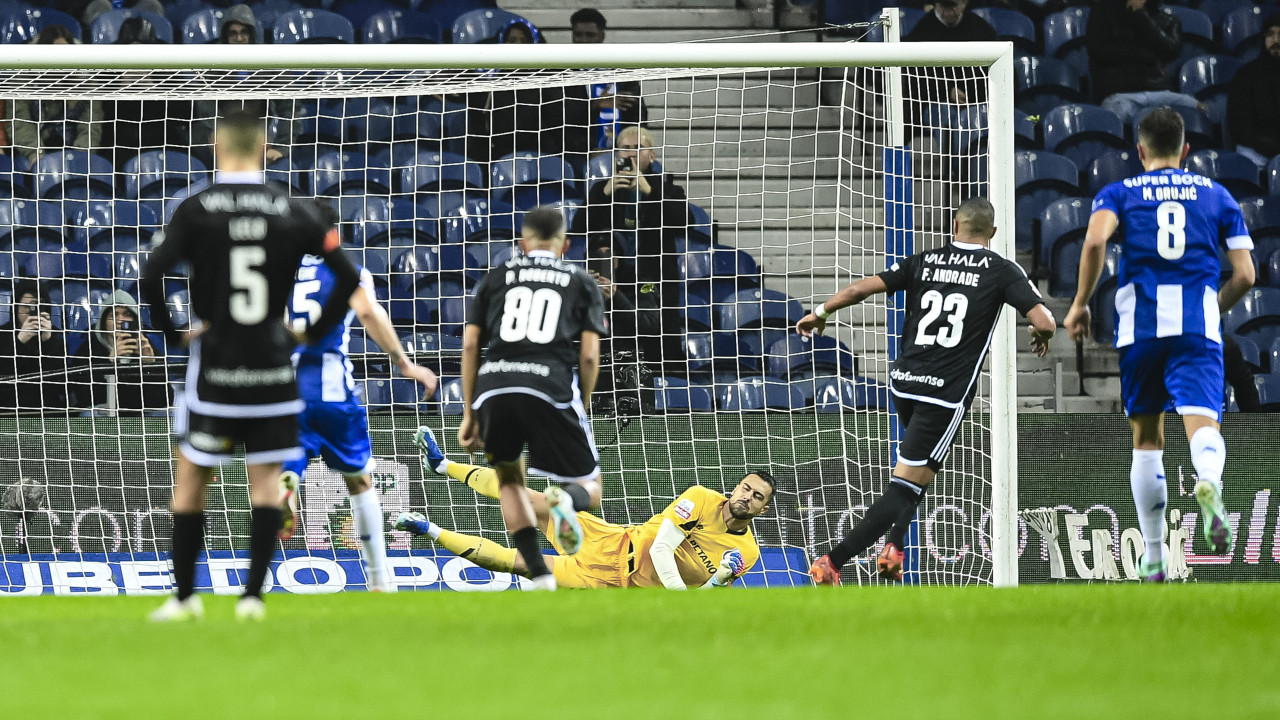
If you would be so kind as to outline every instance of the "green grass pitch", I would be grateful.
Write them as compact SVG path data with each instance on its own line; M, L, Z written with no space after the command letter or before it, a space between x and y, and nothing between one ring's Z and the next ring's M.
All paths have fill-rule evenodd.
M1280 718L1280 586L1255 584L1143 586L1126 584L1024 587L1014 590L967 588L800 589L671 593L663 590L529 593L269 596L267 623L243 626L232 619L234 598L207 597L205 622L178 626L152 626L142 619L159 598L19 598L0 602L0 715L6 718L424 718L893 718Z

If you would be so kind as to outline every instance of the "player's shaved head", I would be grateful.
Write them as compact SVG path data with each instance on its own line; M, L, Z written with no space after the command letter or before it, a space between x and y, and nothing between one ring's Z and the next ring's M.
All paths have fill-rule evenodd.
M955 212L956 235L958 239L969 241L980 241L984 243L994 235L995 227L995 211L993 206L985 197L973 197L964 201Z
M1181 115L1168 106L1153 110L1141 119L1138 125L1138 143L1145 148L1146 155L1158 158L1172 158L1179 157L1183 149L1185 141L1185 124Z
M555 206L543 205L534 208L524 215L520 243L522 250L527 253L531 249L549 249L560 256L567 245L565 217L561 209Z
M263 119L255 113L244 110L235 110L228 113L218 120L215 137L219 159L224 161L231 160L255 160L261 166L265 142L265 131Z

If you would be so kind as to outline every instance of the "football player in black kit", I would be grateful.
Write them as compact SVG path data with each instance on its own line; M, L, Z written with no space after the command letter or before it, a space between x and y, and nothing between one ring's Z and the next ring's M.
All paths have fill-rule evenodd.
M906 292L906 310L897 357L889 374L894 406L904 429L890 483L882 496L866 512L861 522L833 549L814 563L809 573L817 584L839 585L841 568L850 558L868 549L888 530L887 541L877 561L878 573L886 579L901 580L904 537L927 487L941 467L977 389L978 379L1001 310L1006 303L1030 320L1031 347L1041 358L1047 353L1056 325L1036 288L1019 265L992 252L987 245L996 232L994 208L985 198L972 198L959 205L953 223L953 241L945 247L908 256L882 273L853 282L799 321L797 331L807 337L824 331L828 315L879 293Z
M171 342L190 347L184 394L178 399L174 427L178 440L177 468L172 501L173 526L172 549L175 595L150 616L154 621L197 620L204 612L198 595L193 594L196 558L204 543L204 505L214 466L233 457L237 443L244 446L251 502L250 565L244 593L236 607L237 619L261 620L266 612L260 596L282 518L278 480L282 463L300 456L297 416L302 410L290 357L298 342L321 337L348 312L347 301L359 282L358 272L339 247L339 236L318 213L312 200L290 199L287 188L264 185L263 163L265 144L264 120L240 110L220 119L215 136L216 174L213 185L181 202L166 229L164 239L151 255L140 282L143 297L149 302L153 321ZM303 255L322 255L337 277L337 288L301 339L283 325L284 312ZM173 326L163 294L163 275L183 261L188 265L193 330L183 334Z
M498 476L503 519L537 589L554 590L556 585L539 549L534 514L526 495L522 452L528 444L530 470L557 481L546 490L553 535L567 555L578 552L583 534L576 512L597 507L600 501L599 461L585 407L597 382L600 338L605 332L602 295L597 284L584 270L561 259L567 245L564 216L558 208L542 206L525 214L520 242L522 254L490 270L477 287L464 332L461 377L465 408L458 434L459 443L469 451L483 450Z

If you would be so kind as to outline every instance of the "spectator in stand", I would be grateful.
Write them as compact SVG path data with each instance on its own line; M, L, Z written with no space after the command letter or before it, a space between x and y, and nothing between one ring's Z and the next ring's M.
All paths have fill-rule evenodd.
M687 236L691 218L685 191L668 176L653 169L656 156L654 140L648 129L633 126L620 131L615 148L615 169L613 177L599 180L590 187L585 207L576 215L572 232L576 235L588 235L588 246L599 242L598 237L602 234L612 237L617 233L634 237L635 276L643 289L658 290L661 303L664 356L669 359L684 357L680 348L685 326L676 309L680 301L681 284L678 271L676 241Z
M1229 87L1227 102L1227 123L1231 137L1237 144L1237 151L1248 156L1261 166L1265 166L1270 158L1280 154L1280 13L1275 13L1263 21L1263 49L1259 56L1239 69L1233 78Z
M190 101L165 100L132 100L107 103L112 119L109 126L113 136L104 145L114 150L113 164L121 169L125 162L143 150L171 149L186 153L190 151L190 132L192 105ZM122 22L117 39L113 44L121 45L154 44L158 43L153 26L144 17L130 17Z
M19 100L13 100L13 142L15 154L22 154L33 166L44 153L58 151L68 148L90 149L101 147L104 121L104 112L100 101L76 100ZM60 25L45 26L32 42L36 44L78 44L79 40L66 28Z
M476 128L477 132L468 134L468 154L474 159L484 162L495 160L515 152L530 151L545 154L560 154L563 150L564 92L558 87L529 88L476 93L468 99L468 128ZM535 44L544 42L540 32L525 19L512 19L492 37L481 42L500 44Z
M613 148L615 133L623 127L643 125L647 122L647 110L641 97L642 91L639 81L617 83L599 83L565 88L565 136L564 145L566 158L580 170L586 168L589 152ZM606 36L606 19L597 9L587 8L575 12L570 19L573 43L604 43Z
M1177 68L1169 66L1181 52L1181 24L1177 17L1163 11L1158 0L1100 0L1092 6L1087 26L1087 47L1091 82L1094 94L1104 108L1118 115L1127 126L1144 107L1162 106L1196 108L1201 106L1194 97L1173 91L1178 81Z
M610 334L601 340L601 364L598 384L592 398L595 410L624 417L638 416L641 409L640 388L650 388L653 372L646 363L660 362L662 357L662 321L658 295L652 284L640 285L636 282L634 267L622 261L625 250L610 233L593 235L588 251L587 269L599 286L605 301L606 320Z
M86 29L91 25L95 19L115 6L150 12L161 16L165 14L163 5L157 0L141 0L127 1L118 6L110 0L91 0L91 2L83 3L83 9L78 13L71 11L72 16L78 16Z
M986 84L984 74L971 68L950 68L907 69L908 87L913 89L915 101L909 107L914 126L921 128L931 125L923 119L927 117L929 103L975 104L984 102ZM923 16L904 40L910 42L964 42L997 40L997 34L990 24L980 16L967 12L967 0L942 0L934 6L932 11Z
M148 336L141 331L137 301L125 291L116 290L111 298L112 305L104 308L94 324L90 337L73 356L72 369L79 367L78 382L70 386L73 407L86 409L108 404L113 387L115 394L115 409L125 412L164 411L170 407L171 394L167 382L141 377L141 373L130 376L122 372L114 382L108 379L109 372L104 372L102 366L114 360L119 370L157 362L161 359Z
M0 410L24 410L33 411L66 409L65 386L66 351L60 332L53 328L50 307L37 282L33 280L20 280L14 283L12 312L9 321L0 327Z

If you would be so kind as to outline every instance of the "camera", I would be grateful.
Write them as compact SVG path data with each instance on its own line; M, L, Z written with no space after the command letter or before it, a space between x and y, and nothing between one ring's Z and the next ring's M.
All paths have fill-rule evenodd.
M617 169L621 171L632 171L634 167L633 159L629 157L618 158L616 165Z
M613 263L612 257L590 257L587 262L588 270L593 272L607 279L612 279Z
M137 330L137 322L130 320L125 320L120 323L118 330L128 332Z

